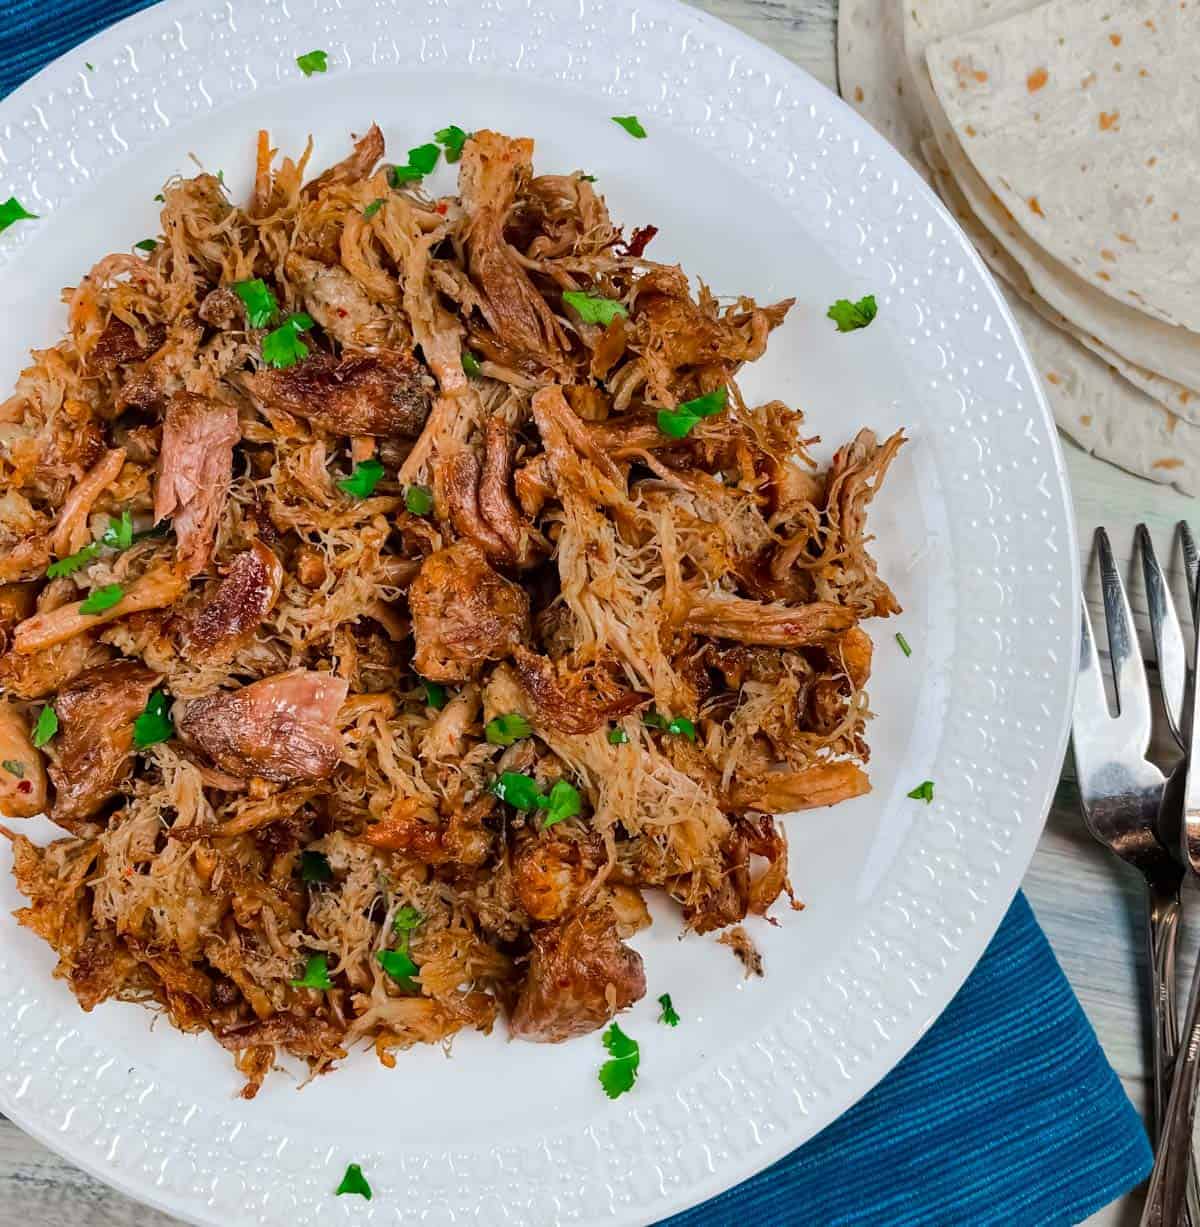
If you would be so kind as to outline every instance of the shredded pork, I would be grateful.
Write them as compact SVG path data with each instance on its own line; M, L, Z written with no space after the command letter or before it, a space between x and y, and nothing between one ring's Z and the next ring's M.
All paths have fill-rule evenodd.
M626 939L649 922L644 893L657 889L676 902L686 930L723 933L750 970L758 969L740 922L792 897L781 815L863 794L871 643L859 621L899 610L867 551L866 511L903 439L860 432L823 471L806 452L800 413L777 401L749 407L735 382L740 365L761 355L792 304L725 300L645 255L654 225L623 235L587 175L535 173L533 141L481 130L465 142L455 196L388 182L383 133L373 125L345 160L310 180L308 156L280 159L261 132L252 198L240 206L211 174L165 185L161 241L148 256L109 255L67 292L68 332L55 347L36 352L0 414L0 812L16 820L45 812L69 834L41 848L12 830L22 922L56 950L57 971L87 1010L110 998L155 1003L183 1030L207 1030L231 1053L251 1097L283 1052L324 1073L362 1041L390 1065L396 1050L507 1020L514 1037L553 1043L597 1029L646 992L646 970ZM682 436L660 429L658 413L724 388L727 404ZM559 822L494 785L521 774L540 797L578 797ZM291 361L268 357L268 337L300 312ZM267 324L248 305L259 280L278 308ZM603 322L574 295L606 302Z

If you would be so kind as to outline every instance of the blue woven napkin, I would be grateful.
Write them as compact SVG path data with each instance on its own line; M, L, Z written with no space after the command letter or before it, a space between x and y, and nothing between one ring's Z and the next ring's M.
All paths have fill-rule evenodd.
M1043 1227L1077 1222L1145 1179L1151 1158L1144 1130L1067 983L1024 897L1019 894L993 941L965 986L915 1049L878 1087L819 1136L763 1173L696 1209L670 1219L669 1227L872 1224L881 1227L985 1227ZM107 25L149 5L140 0L9 0L0 19L0 98L40 68ZM0 199L8 195L0 169Z

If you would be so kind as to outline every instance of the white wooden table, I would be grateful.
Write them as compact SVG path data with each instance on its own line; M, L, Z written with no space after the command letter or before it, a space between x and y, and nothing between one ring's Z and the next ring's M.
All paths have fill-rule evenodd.
M1141 980L1145 973L1138 880L1094 843L1082 828L1069 760L1044 834L1023 886L1114 1068L1140 1110L1149 1102L1145 1055L1142 1049ZM167 1227L177 1221L139 1206L106 1188L0 1119L0 1227ZM1170 558L1177 592L1182 585L1181 572L1171 547L1175 521L1190 515L1200 531L1200 507L1171 491L1124 474L1066 444L1067 459L1085 566L1094 528L1106 525L1128 570L1134 524L1145 520L1153 533L1161 559ZM699 5L787 56L834 89L836 0L701 0ZM1130 1227L1138 1221L1139 1200L1136 1194L1089 1219L1090 1227ZM1183 972L1190 975L1196 935L1184 929ZM1138 584L1131 595L1144 633L1144 597ZM1098 589L1091 576L1088 603L1099 614Z

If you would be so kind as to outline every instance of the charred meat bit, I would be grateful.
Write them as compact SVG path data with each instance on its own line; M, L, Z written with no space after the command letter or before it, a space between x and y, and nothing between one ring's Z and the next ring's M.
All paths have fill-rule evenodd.
M495 572L478 546L465 541L427 556L408 593L416 648L413 664L421 676L437 682L465 681L479 675L486 661L503 660L530 635L529 598L522 588Z
M184 631L183 650L209 661L226 659L247 642L270 612L279 596L284 576L283 568L273 551L257 540L251 548L236 555L212 597L191 617Z
M763 959L749 934L742 926L738 925L722 934L716 940L730 948L743 967L745 977L762 977L764 973Z
M144 341L140 341L133 328L123 320L113 316L109 321L88 355L88 366L91 371L102 374L107 374L123 366L147 359L161 347L166 339L167 331L164 325L156 324L144 328Z
M206 753L220 769L242 779L260 778L280 783L328 778L334 772L342 755L342 742L335 719L348 691L348 683L327 673L297 670L261 680L233 691L216 693L188 703L177 723L180 734Z
M431 383L412 355L394 351L363 352L347 351L339 360L320 352L284 370L262 370L246 379L253 396L268 407L282 409L340 435L417 438L431 409Z

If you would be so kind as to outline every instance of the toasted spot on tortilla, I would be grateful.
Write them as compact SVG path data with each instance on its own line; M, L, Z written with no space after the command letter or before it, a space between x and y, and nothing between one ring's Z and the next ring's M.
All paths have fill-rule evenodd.
M1028 205L1032 212L1041 217L1045 217L1045 214L1036 196L1031 196L1028 200Z
M1096 82L1096 73L1090 73L1081 80L1081 88L1086 89Z
M1145 27L1152 31L1156 31L1156 26L1152 19L1146 19L1144 23Z
M1044 87L1048 80L1048 72L1045 67L1038 67L1028 75L1026 83L1028 92L1032 93L1037 91Z
M1139 77L1143 77L1144 78L1149 76L1148 72L1145 68L1141 68L1138 73Z
M864 93L861 86L856 86L854 92L855 101L860 102L861 103L864 99Z
M1081 415L1079 419L1080 423L1085 427L1090 426L1093 419L1091 414L1086 415Z
M1056 385L1060 384L1061 380L1060 376L1052 372L1048 372L1045 376L1047 382Z
M1179 213L1176 211L1171 214L1170 220L1173 222L1178 222L1180 217Z
M1123 37L1117 33L1109 34L1109 39L1112 45L1115 47L1120 45Z
M1122 232L1118 232L1117 237L1121 242L1129 244L1135 244L1135 240L1127 234Z
M977 134L976 130L973 126L969 124L965 126L965 132L969 137L973 137Z
M1100 254L1102 258L1110 262L1115 262L1117 257L1114 252L1108 249L1101 249Z
M1111 113L1100 112L1099 117L1099 126L1102 131L1108 131L1113 129L1117 124L1120 112L1119 110Z
M1111 281L1111 276L1105 270L1099 270L1096 275L1100 278L1107 281Z
M1185 405L1191 400L1191 393L1185 389L1181 389L1179 396L1180 403Z
M1176 458L1165 458L1153 462L1152 468L1160 470L1173 470L1183 466L1184 462L1180 459Z
M1158 160L1156 156L1151 156L1147 161L1146 165L1149 167L1153 167Z

